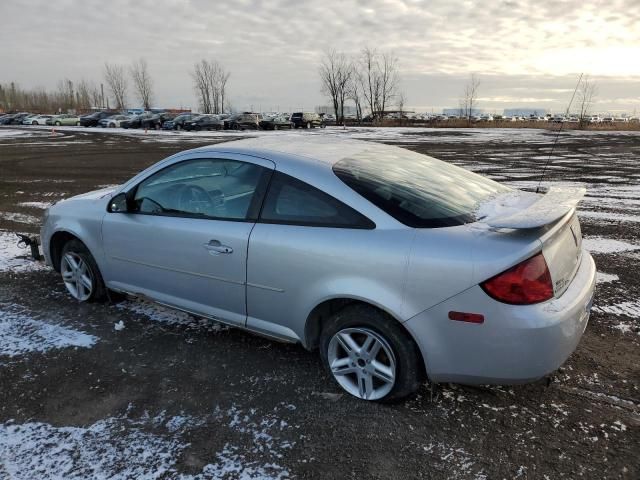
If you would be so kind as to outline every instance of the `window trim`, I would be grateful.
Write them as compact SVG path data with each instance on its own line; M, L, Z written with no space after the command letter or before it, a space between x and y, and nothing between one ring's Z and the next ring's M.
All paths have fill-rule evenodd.
M277 170L272 171L268 187L262 199L260 211L256 223L276 225L282 225L299 226L319 228L335 228L359 230L374 230L377 226L370 218L343 202L337 199L332 195L300 179ZM292 179L305 185L306 186L318 191L332 199L340 205L356 213L363 221L363 225L347 225L343 224L321 223L298 221L275 220L263 218L263 212L266 201L270 193L274 180L279 176L283 177L288 180Z
M200 158L196 157L182 160L165 166L155 171L142 179L125 193L128 204L133 201L140 185L152 177L166 170L189 162L202 161L213 161L218 160L235 162L254 166L262 169L261 175L254 191L248 207L246 216L244 219L208 216L186 212L182 213L151 213L127 210L127 214L157 217L183 218L205 220L251 223L256 223L268 191L268 187L274 170L259 164L253 163L231 158L215 157L204 157ZM112 199L110 199L108 205L108 208Z

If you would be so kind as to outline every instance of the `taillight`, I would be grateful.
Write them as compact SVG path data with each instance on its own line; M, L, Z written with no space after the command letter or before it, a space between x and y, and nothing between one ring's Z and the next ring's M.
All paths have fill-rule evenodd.
M521 305L538 303L551 299L554 293L550 272L543 255L540 253L482 283L481 286L488 295L501 302Z

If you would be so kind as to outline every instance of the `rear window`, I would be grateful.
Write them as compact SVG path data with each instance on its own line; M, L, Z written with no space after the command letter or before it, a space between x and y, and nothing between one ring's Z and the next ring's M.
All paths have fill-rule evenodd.
M333 167L334 172L344 183L384 211L406 225L415 228L434 228L460 225L476 221L474 213L480 203L497 194L510 191L510 189L484 177L442 161L410 151L391 147L366 151L339 161Z

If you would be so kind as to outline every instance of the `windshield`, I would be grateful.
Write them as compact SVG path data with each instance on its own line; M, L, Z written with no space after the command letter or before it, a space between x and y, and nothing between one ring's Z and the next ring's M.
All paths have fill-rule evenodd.
M403 149L390 148L370 150L339 161L333 167L334 173L347 185L387 213L408 226L418 228L433 228L460 225L476 221L474 212L482 202L497 194L512 190L491 180L451 164L423 155Z

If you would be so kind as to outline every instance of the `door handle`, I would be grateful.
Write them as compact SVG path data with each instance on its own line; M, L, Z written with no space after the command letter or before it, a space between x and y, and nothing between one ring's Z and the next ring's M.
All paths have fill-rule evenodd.
M204 248L210 252L210 254L214 255L225 254L229 254L233 253L232 247L225 245L221 244L221 242L217 240L210 240L209 242L204 244Z

